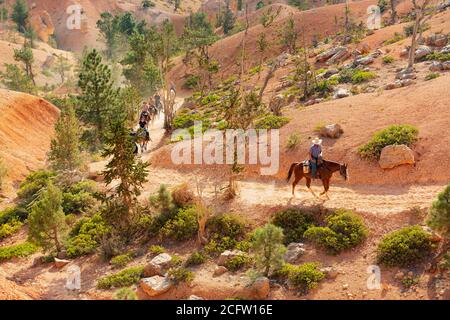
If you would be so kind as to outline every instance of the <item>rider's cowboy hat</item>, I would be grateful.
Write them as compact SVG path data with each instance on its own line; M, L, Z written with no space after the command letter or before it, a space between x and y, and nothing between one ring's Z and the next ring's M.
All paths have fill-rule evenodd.
M321 145L322 143L322 139L320 139L317 137L315 137L312 141L313 144Z

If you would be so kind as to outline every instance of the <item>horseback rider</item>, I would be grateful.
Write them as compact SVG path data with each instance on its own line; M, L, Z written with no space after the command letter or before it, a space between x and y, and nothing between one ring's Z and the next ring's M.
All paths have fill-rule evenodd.
M323 140L318 137L316 137L312 140L312 144L309 151L310 156L310 160L312 172L312 178L316 179L318 168L322 161L322 141Z
M157 92L154 96L155 105L159 113L162 109L161 97Z

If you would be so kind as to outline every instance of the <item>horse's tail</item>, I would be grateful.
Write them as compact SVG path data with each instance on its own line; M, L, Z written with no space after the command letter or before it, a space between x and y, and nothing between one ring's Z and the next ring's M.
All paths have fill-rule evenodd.
M292 163L290 167L286 181L289 182L290 179L295 168L298 164L299 163Z

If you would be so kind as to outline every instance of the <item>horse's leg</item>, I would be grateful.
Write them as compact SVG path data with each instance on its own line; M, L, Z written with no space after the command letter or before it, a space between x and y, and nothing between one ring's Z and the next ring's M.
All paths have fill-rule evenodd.
M311 188L311 178L306 177L306 185L308 189L312 194L315 198L319 198L317 196Z
M294 172L295 176L295 178L293 183L292 186L292 197L295 198L295 188L298 183L302 178L302 176L298 177L297 176Z
M321 194L322 195L326 194L327 199L330 199L328 195L328 192L330 183L330 179L325 179L321 182L323 182L324 190Z

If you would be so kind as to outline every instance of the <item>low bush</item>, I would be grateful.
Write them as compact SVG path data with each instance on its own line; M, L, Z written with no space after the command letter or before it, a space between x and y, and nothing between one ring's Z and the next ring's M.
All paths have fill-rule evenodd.
M403 144L411 146L418 140L418 130L416 127L409 125L393 125L374 134L371 140L366 144L360 147L358 151L359 155L363 158L374 160L378 159L380 155L382 150L385 146L392 145L398 145Z
M300 134L297 133L293 133L289 135L287 141L286 146L288 150L292 150L296 149L298 145L299 145L301 141L301 137Z
M206 262L207 258L207 256L201 251L195 251L189 256L185 263L186 266L193 266L200 265Z
M438 78L441 75L438 73L430 73L425 76L425 81L427 81Z
M320 263L310 262L298 266L289 264L285 264L278 270L272 276L283 279L288 279L291 284L299 288L303 292L307 292L308 290L313 289L325 278L325 274L319 269Z
M304 237L314 242L318 245L326 249L329 253L336 254L342 251L356 246L363 242L366 238L368 233L363 221L359 216L351 212L337 212L337 213L329 216L326 220L326 227L311 227L304 233Z
M137 296L134 289L133 288L125 287L117 290L114 297L116 301L117 300L137 300Z
M404 37L401 33L395 32L392 38L389 39L383 42L384 45L389 45L400 41L404 39Z
M384 64L389 64L393 63L395 59L393 59L395 58L389 55L387 55L383 57L382 60Z
M202 119L199 113L192 114L190 113L183 113L178 115L173 119L173 124L175 129L189 128L189 127L193 126L195 121L201 121Z
M179 268L173 268L169 269L168 273L168 277L174 282L177 284L182 283L191 283L194 278L194 273L182 267L177 267Z
M161 230L161 232L164 236L180 241L192 239L198 232L198 221L197 212L195 207L189 207L184 209L180 209L175 216L168 220L164 225Z
M128 254L124 254L113 257L110 262L114 269L115 268L122 268L129 264L133 259L131 254L127 253Z
M257 120L254 126L258 129L278 129L289 123L289 118L281 116L272 115L269 115Z
M70 258L75 258L84 255L88 254L93 253L100 243L101 238L109 231L109 227L105 223L103 219L100 214L95 214L92 218L85 217L81 218L72 228L69 234L66 244L67 256Z
M17 220L13 220L9 222L4 224L1 224L0 227L0 240L10 236L20 229L22 227L23 223Z
M241 254L243 255L238 255L231 258L226 262L225 266L228 270L233 271L237 271L245 267L248 267L252 261L251 257L246 254Z
M161 246L155 245L153 245L149 247L149 252L155 255L158 255L165 252L165 248Z
M22 207L26 207L36 198L38 193L42 188L47 186L48 183L56 177L56 173L50 171L46 171L42 170L43 171L37 171L30 174L26 177L24 181L22 181L19 187L17 194Z
M334 79L325 79L327 80L322 80L317 83L315 87L315 91L325 96L334 91L334 86L338 84L338 81Z
M66 189L63 194L63 204L62 204L65 214L73 214L86 213L95 205L96 201L94 195L96 191L96 187L95 182L91 181L82 181L75 184Z
M28 242L24 242L24 243L8 246L4 246L0 247L0 261L2 261L18 257L26 257L34 253L38 250L38 247L33 244Z
M430 238L430 234L424 230L419 226L409 226L391 233L385 236L378 245L377 254L378 262L390 267L394 266L407 267L424 261L429 256L433 249L433 245Z
M283 229L284 237L284 243L288 244L292 242L298 242L303 240L305 231L311 227L315 225L315 220L312 214L304 212L303 210L296 208L289 208L289 209L278 212L275 214L272 220L273 224Z
M184 88L189 89L194 89L198 86L200 81L200 77L196 75L189 75L186 79L183 85Z
M373 79L377 77L376 73L370 71L356 70L353 74L351 78L351 83L356 84L362 83Z
M450 60L450 53L445 53L437 52L438 51L431 53L427 55L424 59L425 60L431 61L432 60L436 60L442 62L444 62Z
M103 277L97 282L97 288L102 289L108 289L115 288L128 287L135 284L139 281L142 276L144 269L145 268L141 266L137 266L123 270L115 274Z
M219 254L226 250L234 249L240 241L244 240L247 232L246 221L240 217L234 214L220 214L209 218L206 224L206 232L208 235L209 242L205 247L206 252L213 255Z

